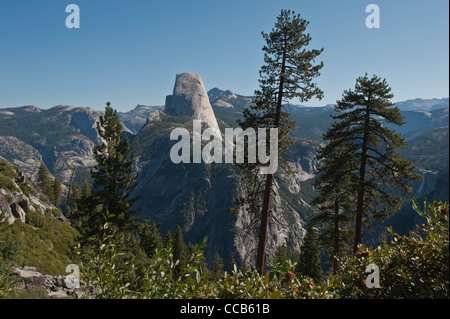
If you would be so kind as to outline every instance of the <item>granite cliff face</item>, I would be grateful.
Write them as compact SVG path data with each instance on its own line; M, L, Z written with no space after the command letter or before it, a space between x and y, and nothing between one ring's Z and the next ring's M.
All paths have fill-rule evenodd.
M212 128L218 128L218 124L212 108L204 85L201 77L197 74L189 72L178 74L177 73L173 94L166 97L165 110L167 113L171 113L179 115L187 115L197 120L202 120L207 125Z
M253 264L257 245L257 228L248 228L251 219L241 208L231 213L228 208L233 208L235 200L245 194L241 181L233 164L218 163L174 164L169 157L171 146L176 142L169 139L171 128L182 127L192 130L192 117L169 115L159 110L159 117L153 117L136 137L132 146L136 160L136 167L140 172L136 194L140 197L136 204L141 210L142 216L159 224L161 233L165 234L169 229L173 234L178 225L182 228L186 241L196 243L201 242L205 236L208 240L206 256L211 264L217 251L224 259L226 266L230 266L232 260L239 263ZM272 256L278 246L289 245L300 251L305 230L305 219L311 210L308 203L309 198L302 195L312 192L311 178L314 174L315 164L311 160L315 148L299 144L299 148L295 150L300 159L293 164L303 172L291 180L289 185L282 183L276 183L278 193L274 201L280 204L273 209L268 238L268 256ZM141 149L138 146L145 141L145 148ZM286 198L289 193L291 198Z
M58 177L64 184L68 183L73 171L76 171L76 182L82 182L85 177L89 177L89 171L95 164L93 152L93 147L100 142L97 130L97 121L104 111L97 111L87 107L76 107L64 105L60 105L44 110L30 106L18 108L0 109L0 155L12 163L20 167L31 179L35 180L41 162L44 162L54 176ZM132 135L145 125L147 115L152 111L161 108L139 105L132 111L118 114L123 123L124 131Z
M0 154L7 160L14 165L18 165L24 173L34 180L36 180L39 168L42 161L42 155L35 148L28 144L12 136L0 136Z
M230 122L236 128L236 122L231 120L227 122L216 118L200 77L192 73L177 74L173 95L166 97L165 111L159 110L148 115L146 124L133 139L132 152L136 159L135 167L140 173L136 194L140 197L135 206L141 208L142 216L159 224L161 233L174 232L178 225L182 228L186 241L196 243L201 242L205 236L208 240L206 256L211 264L217 251L224 259L226 267L231 266L231 262L253 264L257 245L257 227L249 228L252 219L241 208L232 213L228 210L235 207L235 199L246 195L234 164L215 163L207 164L182 163L174 164L170 158L170 149L177 141L170 141L170 132L175 128L183 127L192 133L193 119L200 119L210 127L229 127ZM316 143L309 145L306 141L298 140L298 145L292 151L292 166L298 169L298 174L286 183L276 183L277 194L274 200L279 204L273 210L269 229L267 251L270 259L278 246L289 245L300 251L305 230L305 221L311 210L308 203L309 197L303 195L313 192L310 182L315 173L314 155ZM239 105L235 108L224 105L225 100L250 104L250 97L246 100L228 91L223 94L216 90L216 100L221 108L239 109L244 105Z
M53 175L58 177L65 185L68 181L74 169L80 180L89 175L89 169L95 165L93 154L93 146L100 141L96 130L96 122L101 113L88 108L59 105L46 110L28 107L5 109L0 115L0 155L17 165L33 179L36 177L41 161L45 163Z
M58 218L62 221L68 221L60 212L56 213L58 210L29 179L23 171L16 166L12 166L10 163L0 156L0 211L3 215L0 216L0 221L6 221L10 224L14 223L16 220L26 224L28 214L36 213L44 215L45 212L51 212L52 217Z
M18 275L17 279L21 279L22 285L16 287L22 291L38 287L44 288L50 298L67 298L69 289L65 289L64 278L61 274L70 262L69 254L74 244L74 240L79 234L70 224L59 208L53 205L50 201L23 171L0 156L0 224L2 244L2 248L9 247L14 252L14 256L6 254L1 256L3 262L11 263L12 269L11 275ZM36 267L44 271L47 275L41 274Z
M146 124L146 119L149 114L157 110L160 110L164 108L163 106L154 106L138 105L130 111L126 112L119 112L118 114L121 122L124 127L124 131L126 131L132 134L137 134L142 127Z

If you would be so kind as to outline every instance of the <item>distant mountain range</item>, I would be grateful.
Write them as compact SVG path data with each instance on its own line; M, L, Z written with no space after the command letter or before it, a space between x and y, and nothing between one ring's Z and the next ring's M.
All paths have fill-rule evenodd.
M423 99L417 98L412 100L408 100L395 103L398 108L403 111L415 111L413 110L429 111L436 110L449 107L449 98L448 98L435 99L437 98L431 99Z
M182 226L187 241L197 242L208 235L209 243L207 257L210 262L217 250L226 260L226 265L231 259L245 261L255 248L255 239L247 236L244 241L239 229L249 221L240 211L235 214L226 212L226 208L231 207L237 194L242 194L242 188L232 166L218 165L175 165L167 158L171 143L168 137L171 128L182 126L189 129L192 124L192 116L172 111L165 106L152 106L138 105L135 109L119 114L136 160L135 168L141 172L138 191L141 198L137 204L142 208L143 216L150 218L161 224L161 229L174 231L177 225ZM95 164L92 149L100 140L96 130L96 122L103 111L89 108L59 105L49 109L40 109L33 106L0 109L0 156L19 167L29 176L35 179L41 160L45 163L53 175L59 177L66 185L74 170L78 184L90 176L89 171ZM277 184L280 209L274 211L275 222L271 225L268 252L273 253L277 245L286 244L301 249L305 227L314 210L310 203L315 194L313 183L315 175L315 154L325 132L332 122L333 106L309 107L290 105L290 109L297 126L293 134L297 145L291 149L289 160L298 173L286 181ZM424 181L414 184L414 195L418 197L425 195L448 201L448 175L449 133L449 98L439 99L417 99L395 103L401 109L406 124L395 128L406 137L409 146L402 151L405 157L413 161L424 177ZM207 92L193 93L209 97L193 108L193 115L198 108L211 107L222 132L225 127L236 127L236 120L242 117L242 110L252 103L253 98L215 88ZM412 227L406 220L414 220L411 210L405 208L394 222L399 227ZM174 110L179 110L178 106L172 106Z

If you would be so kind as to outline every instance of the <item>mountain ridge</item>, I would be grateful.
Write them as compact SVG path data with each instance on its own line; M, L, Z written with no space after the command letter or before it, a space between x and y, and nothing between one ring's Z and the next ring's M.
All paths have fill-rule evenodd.
M172 230L181 223L188 241L199 241L206 235L210 240L206 258L211 262L216 251L227 258L226 265L230 264L231 259L251 262L247 257L252 254L256 242L253 236L242 237L238 230L250 222L239 210L235 215L223 212L232 205L235 196L242 195L243 187L231 177L234 173L231 167L175 165L166 157L172 144L168 143L170 130L180 126L192 131L192 115L181 115L174 112L165 112L164 106L153 106L139 105L127 112L118 112L125 134L130 140L131 150L135 158L135 169L141 172L138 194L142 196L139 204L144 210L144 215L160 223L163 231ZM91 108L60 105L47 109L40 109L34 106L0 109L0 155L19 166L31 176L37 176L38 162L43 161L52 173L67 184L73 171L76 172L77 183L81 183L95 164L92 149L99 139L96 129L96 122L103 111L97 111ZM289 159L298 174L289 178L286 183L277 183L279 193L277 199L281 208L273 213L278 222L272 225L268 248L269 254L273 253L277 245L288 244L300 250L305 226L314 209L309 204L314 195L313 181L315 176L315 152L332 120L330 116L334 111L332 105L320 107L309 107L290 105L293 118L298 123L293 136L296 142ZM430 110L402 110L407 123L399 128L413 147L420 145L419 152L426 152L420 138L447 124L448 132L448 107ZM242 117L242 110L253 102L253 97L240 95L231 91L214 88L207 92L210 106L220 129L237 126L236 120ZM413 187L429 193L442 179L440 170L437 175L427 172L429 167L418 166L427 180ZM437 158L432 161L425 159L424 163L441 163L443 158ZM443 134L445 128L432 134Z

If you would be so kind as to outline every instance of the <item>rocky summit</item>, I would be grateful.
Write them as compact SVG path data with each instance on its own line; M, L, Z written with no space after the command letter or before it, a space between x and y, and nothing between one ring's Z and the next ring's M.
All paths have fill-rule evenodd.
M212 128L218 128L218 124L209 100L208 95L200 75L189 72L178 74L177 73L173 94L166 97L165 112L172 113L179 115L184 115L193 116L193 119L202 120L207 125Z

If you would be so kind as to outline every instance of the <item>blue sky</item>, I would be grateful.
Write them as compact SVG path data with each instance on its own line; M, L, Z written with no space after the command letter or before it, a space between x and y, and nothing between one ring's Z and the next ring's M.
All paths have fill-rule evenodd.
M323 101L311 100L304 105L317 106L333 103L341 98L343 90L355 87L355 79L366 72L386 78L394 93L394 101L418 98L440 98L449 96L449 0L372 0L368 1L356 0L335 1L331 0L242 0L238 1L194 0L171 1L133 0L0 0L0 107L14 107L28 105L46 108L61 104L103 109L107 100L120 111L129 111L138 104L163 105L167 95L172 93L176 73L193 72L201 75L207 90L217 87L250 96L258 86L258 76L263 60L261 31L270 32L281 9L292 9L311 22L307 30L312 35L311 48L325 48L320 58L325 65L317 82L325 94ZM365 27L366 7L371 2L380 7L380 29L369 29ZM71 3L80 7L81 29L66 29L66 6Z

